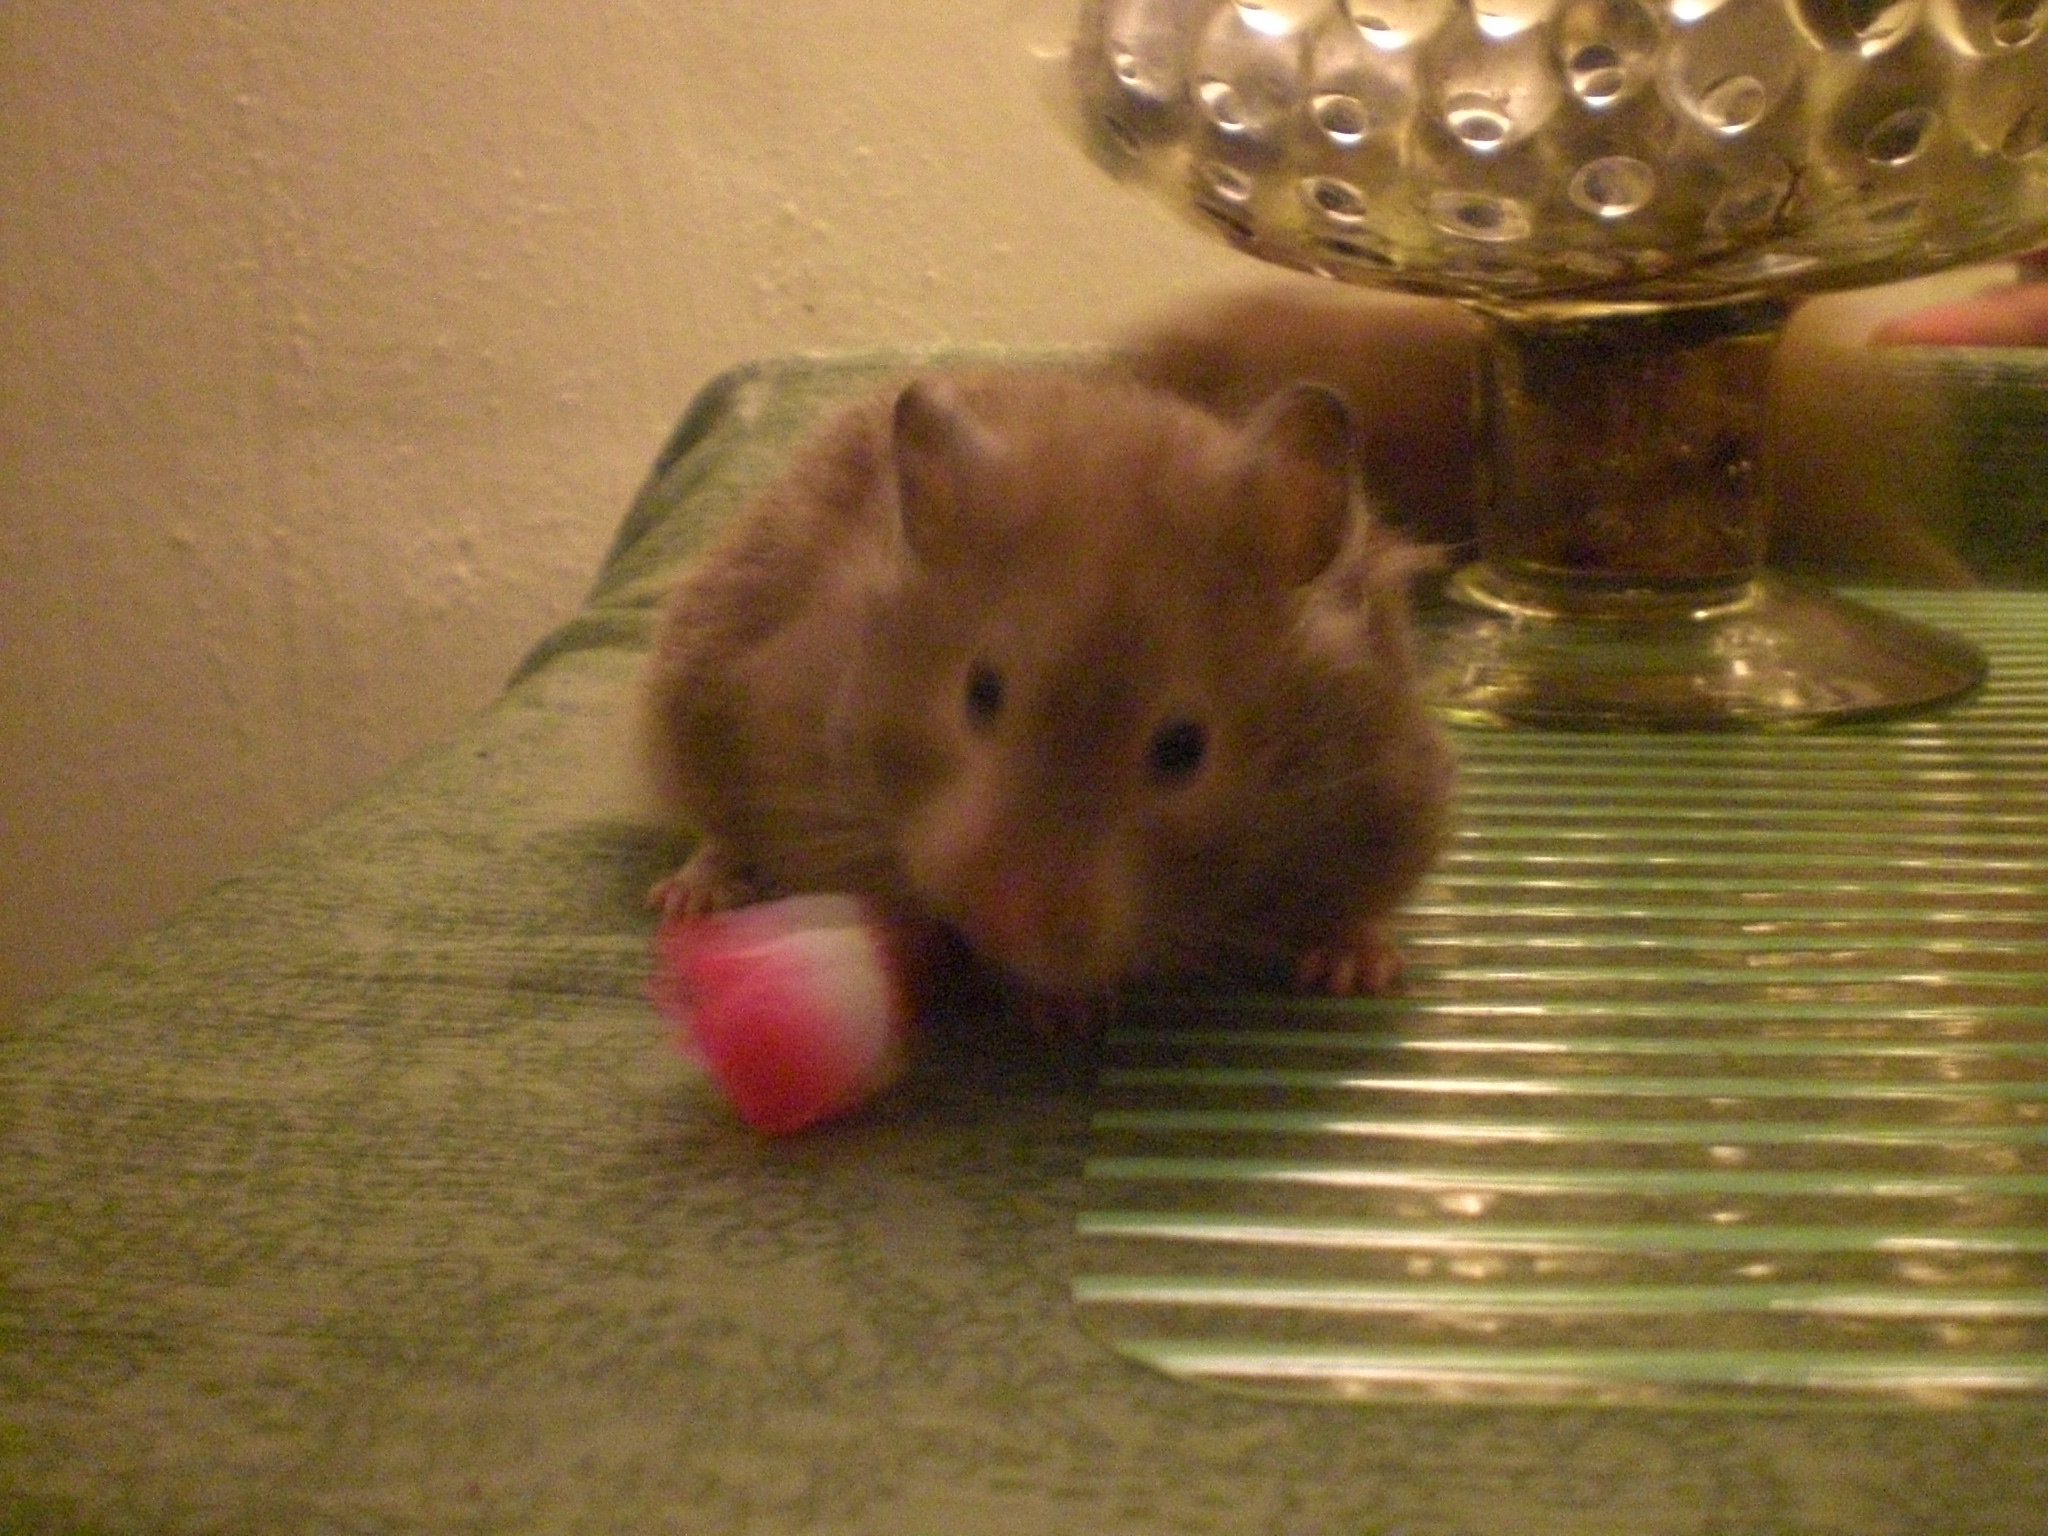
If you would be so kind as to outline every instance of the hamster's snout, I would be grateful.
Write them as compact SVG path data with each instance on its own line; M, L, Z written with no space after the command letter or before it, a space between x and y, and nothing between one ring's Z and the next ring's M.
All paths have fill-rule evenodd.
M1011 767L961 772L904 819L897 851L914 900L957 931L983 961L1035 989L1054 994L1101 994L1132 978L1145 913L1140 872L1117 829L1093 825L1101 818L1047 813L1043 786L1030 779L1020 788Z
M955 910L957 925L976 952L1028 984L1051 992L1090 993L1106 990L1122 979L1128 963L1130 921L1124 903L1113 899L1113 884L1096 873L1062 864L996 856L960 890Z
M967 895L962 916L969 937L987 956L1020 972L1070 969L1074 960L1087 956L1091 946L1072 895L1059 890L1054 882L1009 866L990 868Z

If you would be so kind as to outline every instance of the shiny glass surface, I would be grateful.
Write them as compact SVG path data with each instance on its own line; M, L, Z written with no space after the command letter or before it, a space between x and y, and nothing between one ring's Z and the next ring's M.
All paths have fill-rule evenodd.
M2039 239L2048 210L2048 5L2026 0L1157 0L1087 0L1070 57L1073 89L1096 157L1260 258L1343 279L1445 295L1524 314L1575 306L1687 304L1862 285L2013 251Z
M1487 315L1491 333L1476 406L1485 458L1478 553L1435 616L1430 692L1447 716L1474 723L1679 728L1774 728L1912 711L1954 701L1982 681L1983 660L1965 644L1818 591L1792 591L1762 573L1771 497L1764 473L1762 385L1789 305L1802 294L1899 278L2021 250L2048 233L2048 0L1086 0L1066 59L1066 90L1094 156L1249 255L1330 278L1456 299Z
M1086 1171L1076 1299L1083 1322L1118 1350L1189 1380L1257 1392L1341 1399L1572 1403L1923 1406L2048 1400L2048 779L2048 645L2034 593L1886 599L1969 634L1992 654L1992 683L1968 705L1936 719L1790 735L1465 731L1461 833L1407 919L1408 994L1374 1002L1157 996L1136 1005L1111 1040Z

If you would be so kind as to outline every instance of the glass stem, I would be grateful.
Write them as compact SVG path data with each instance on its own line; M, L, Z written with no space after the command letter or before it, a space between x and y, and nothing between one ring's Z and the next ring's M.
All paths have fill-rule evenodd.
M1739 604L1762 567L1768 534L1768 496L1762 454L1768 368L1790 306L1782 299L1755 299L1723 305L1556 318L1491 314L1479 382L1478 421L1485 485L1479 523L1480 561L1459 580L1466 598L1516 614L1642 619Z

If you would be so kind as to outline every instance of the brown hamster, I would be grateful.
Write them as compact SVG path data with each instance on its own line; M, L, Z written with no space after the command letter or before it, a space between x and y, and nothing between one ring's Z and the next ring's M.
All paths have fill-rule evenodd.
M1452 756L1415 691L1407 588L1429 557L1373 520L1355 493L1344 405L1319 387L1284 389L1239 427L1157 391L1103 374L1045 369L927 376L830 421L677 584L659 636L648 693L648 741L658 789L704 840L660 895L672 912L812 890L869 893L952 928L988 964L1045 998L1091 999L1148 978L1297 978L1330 991L1380 989L1395 969L1382 922L1432 862L1444 835Z

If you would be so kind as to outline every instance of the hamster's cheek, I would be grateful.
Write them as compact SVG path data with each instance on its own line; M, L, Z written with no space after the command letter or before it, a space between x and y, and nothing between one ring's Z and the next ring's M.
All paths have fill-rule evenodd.
M961 747L957 725L941 717L922 694L879 690L856 707L850 755L865 786L865 793L881 810L885 823L899 825L916 815L958 773Z

